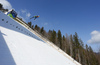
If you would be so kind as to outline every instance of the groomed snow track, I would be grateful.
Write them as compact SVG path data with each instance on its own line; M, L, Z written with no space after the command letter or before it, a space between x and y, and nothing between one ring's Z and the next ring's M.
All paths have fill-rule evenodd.
M44 38L40 35L34 31L29 28L26 24L20 21L22 23L19 23L9 17L0 11L0 65L82 65L76 61L67 54L60 49L51 42Z

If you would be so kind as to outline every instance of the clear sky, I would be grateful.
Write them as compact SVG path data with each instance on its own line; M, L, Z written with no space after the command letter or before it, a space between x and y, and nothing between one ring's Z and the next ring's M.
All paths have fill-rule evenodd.
M13 8L14 9L18 12L19 15L18 16L22 17L26 22L31 21L32 21L32 22L35 26L36 24L40 26L40 27L44 27L44 28L47 32L49 29L52 30L57 30L55 31L61 30L62 34L64 35L69 34L67 35L74 34L76 32L78 33L79 37L80 38L81 38L84 43L85 44L86 44L90 45L93 49L94 51L98 51L98 50L100 47L100 0L0 0L0 2L4 4L5 5L4 7L9 9ZM40 17L34 21L35 20L30 20L29 18L35 15L40 15ZM5 3L6 1L6 5Z

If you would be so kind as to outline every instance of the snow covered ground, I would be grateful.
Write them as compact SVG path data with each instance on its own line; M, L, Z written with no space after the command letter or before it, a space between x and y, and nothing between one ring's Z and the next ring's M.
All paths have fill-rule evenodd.
M20 24L12 19L6 15L4 14L0 11L0 65L79 65L81 64L77 64L73 62L74 60L73 61L66 57L51 46L49 44L42 40L33 33L31 32Z

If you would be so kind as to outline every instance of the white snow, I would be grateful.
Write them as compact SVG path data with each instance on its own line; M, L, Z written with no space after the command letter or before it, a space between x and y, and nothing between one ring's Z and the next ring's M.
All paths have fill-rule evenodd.
M42 40L33 33L31 32L23 26L6 15L4 14L0 11L0 65L79 65L81 64L76 64L74 61L73 59L73 61L66 57L62 54L59 52L54 48L47 43Z

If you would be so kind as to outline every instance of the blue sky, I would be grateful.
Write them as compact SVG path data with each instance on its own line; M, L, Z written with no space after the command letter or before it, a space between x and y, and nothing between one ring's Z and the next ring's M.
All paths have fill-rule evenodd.
M76 32L78 33L79 37L80 38L81 38L84 43L85 44L86 44L90 45L93 49L94 51L98 51L98 50L100 47L100 38L99 40L100 36L100 1L98 0L0 0L0 2L4 4L4 7L9 9L13 8L14 9L18 12L19 16L23 18L26 22L31 21L32 21L35 26L36 24L40 26L41 27L43 26L46 31L55 29L56 31L61 30L62 34L64 35L69 34L67 35L74 34ZM30 20L29 18L35 15L40 15L40 17L34 21L35 20ZM7 2L6 4L4 3ZM10 7L7 7L8 6Z

